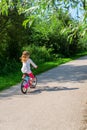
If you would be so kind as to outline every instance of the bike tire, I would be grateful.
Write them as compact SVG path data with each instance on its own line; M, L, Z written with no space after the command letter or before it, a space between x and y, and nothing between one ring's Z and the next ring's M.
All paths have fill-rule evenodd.
M23 80L21 84L21 92L24 94L28 93L27 92L27 88L24 87L24 83L25 84L28 82L25 80Z
M36 88L37 82L37 77L35 76L33 81L32 82L32 86L31 84L30 88Z

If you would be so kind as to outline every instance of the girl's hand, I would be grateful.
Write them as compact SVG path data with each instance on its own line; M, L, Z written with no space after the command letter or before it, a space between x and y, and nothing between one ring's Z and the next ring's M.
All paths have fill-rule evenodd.
M38 67L39 66L34 67L37 69Z

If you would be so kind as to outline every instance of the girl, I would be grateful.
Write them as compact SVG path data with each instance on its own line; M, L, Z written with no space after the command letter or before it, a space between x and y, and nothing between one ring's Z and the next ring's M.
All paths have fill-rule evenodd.
M37 68L37 66L32 60L31 58L30 60L30 55L28 51L23 51L21 58L22 66L21 70L23 74L23 77L21 78L24 78L25 74L28 74L31 79L34 79L34 76L31 70L30 65L30 64L35 68Z

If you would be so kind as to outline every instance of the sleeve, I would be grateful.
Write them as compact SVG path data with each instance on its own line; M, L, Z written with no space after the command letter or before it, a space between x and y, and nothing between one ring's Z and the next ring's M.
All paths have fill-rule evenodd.
M32 60L31 58L30 60L30 64L35 68L37 68L37 66Z

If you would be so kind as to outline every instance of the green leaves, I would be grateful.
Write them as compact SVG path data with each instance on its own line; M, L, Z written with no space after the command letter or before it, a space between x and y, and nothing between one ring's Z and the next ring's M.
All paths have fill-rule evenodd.
M28 17L24 20L22 25L26 28L29 27L31 27L36 17L33 15L32 15Z
M3 14L8 15L8 7L9 7L6 1L5 0L1 0L3 1L0 1L0 14L5 15Z

